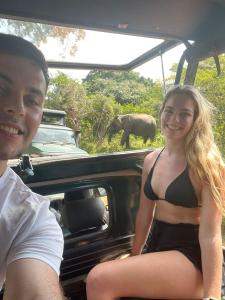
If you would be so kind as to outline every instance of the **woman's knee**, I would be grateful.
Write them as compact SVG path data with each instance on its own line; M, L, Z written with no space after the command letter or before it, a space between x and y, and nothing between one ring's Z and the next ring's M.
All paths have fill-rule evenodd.
M93 290L91 291L97 290L101 291L106 290L110 287L110 280L108 274L107 269L109 270L108 266L107 268L107 263L101 263L93 268L89 273L87 277L87 290Z

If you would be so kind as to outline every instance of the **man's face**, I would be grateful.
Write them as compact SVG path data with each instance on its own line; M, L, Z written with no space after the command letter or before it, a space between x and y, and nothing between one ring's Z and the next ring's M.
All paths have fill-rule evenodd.
M31 142L33 137L35 134L40 123L42 115L42 107L46 91L46 82L42 71L35 63L28 59L11 55L0 53L0 161L19 157L21 155Z

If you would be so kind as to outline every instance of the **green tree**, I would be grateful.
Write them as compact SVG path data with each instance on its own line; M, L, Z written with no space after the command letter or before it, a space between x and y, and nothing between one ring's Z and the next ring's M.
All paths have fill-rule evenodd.
M214 116L214 133L216 141L220 149L223 154L223 157L225 157L225 87L225 54L220 55L221 74L218 76L214 60L211 58L204 61L199 64L198 72L197 72L195 85L199 88L210 102L212 102L215 107Z
M91 71L83 81L86 87L88 94L101 93L107 96L113 97L117 102L123 105L129 103L135 104L139 104L151 94L151 90L154 85L153 81L140 76L139 73L132 71L125 71L121 72L115 71L100 71Z
M67 53L73 55L77 52L77 42L85 38L85 31L81 29L72 28L66 27L62 27L44 24L38 23L27 22L16 20L4 19L0 19L0 28L3 33L7 27L7 33L18 35L28 39L32 42L38 46L40 46L41 42L46 43L48 38L52 37L57 39L61 43L60 47L62 47L61 55L63 56Z
M45 104L46 107L49 108L63 110L67 113L67 125L75 130L80 130L81 122L87 113L87 105L88 107L87 101L86 92L82 84L75 80L69 77L65 74L60 72L53 78L50 81L47 97Z
M90 153L109 152L110 146L107 142L107 138L106 134L107 132L107 128L115 115L120 113L121 109L121 105L116 102L113 98L100 94L92 94L87 97L86 114L83 119L81 128L82 134L81 146L85 149ZM104 145L107 144L107 147Z
M122 112L123 114L134 113L145 113L154 116L158 120L160 108L162 103L163 97L161 85L160 81L156 81L150 90L146 93L145 97L143 97L141 102L137 105L137 104L130 103L122 105Z

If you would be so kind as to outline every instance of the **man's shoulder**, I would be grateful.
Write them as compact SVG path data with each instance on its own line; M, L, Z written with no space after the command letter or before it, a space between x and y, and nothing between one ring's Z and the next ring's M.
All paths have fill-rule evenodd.
M13 170L9 168L8 179L6 182L1 194L3 195L4 193L4 203L5 203L4 207L5 209L10 208L10 212L13 208L20 210L18 209L29 211L26 210L33 211L37 211L40 206L49 206L49 200L45 197L35 193L25 184L22 180Z

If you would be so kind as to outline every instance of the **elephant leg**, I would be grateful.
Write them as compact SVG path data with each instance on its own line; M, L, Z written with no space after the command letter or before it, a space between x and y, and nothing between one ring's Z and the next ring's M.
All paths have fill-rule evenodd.
M130 148L129 136L128 134L126 141L126 148Z
M148 139L148 137L143 137L144 144L146 144L146 143Z
M121 139L121 143L122 147L126 142L126 148L130 147L129 146L129 132L125 131L124 132Z

